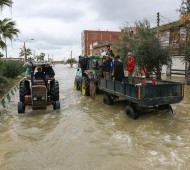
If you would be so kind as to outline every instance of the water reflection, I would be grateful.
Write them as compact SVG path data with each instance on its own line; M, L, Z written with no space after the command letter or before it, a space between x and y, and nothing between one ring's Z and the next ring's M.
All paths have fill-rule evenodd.
M134 120L128 117L124 111L126 105L126 101L119 101L111 106L103 104L103 95L97 95L96 100L92 100L88 97L82 96L80 92L73 90L73 82L76 69L61 65L55 67L57 76L59 80L60 88L61 111L57 113L49 105L46 111L32 111L29 107L25 115L17 115L17 108L18 94L16 94L9 107L7 113L0 116L0 146L0 169L29 169L63 169L76 170L103 169L107 170L140 169L190 169L190 156L189 152L190 146L189 142L190 120L189 104L190 100L190 86L185 86L185 96L183 101L177 104L172 105L174 113L170 114L164 111L162 112L154 111L143 113L138 120Z

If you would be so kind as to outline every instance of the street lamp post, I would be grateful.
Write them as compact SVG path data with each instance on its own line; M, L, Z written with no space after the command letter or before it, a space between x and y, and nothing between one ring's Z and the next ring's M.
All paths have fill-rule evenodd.
M24 43L23 47L25 60L25 62L27 58L26 51L26 42L30 40L35 40L33 39L28 39L24 41L20 39L16 39L14 40L18 40Z

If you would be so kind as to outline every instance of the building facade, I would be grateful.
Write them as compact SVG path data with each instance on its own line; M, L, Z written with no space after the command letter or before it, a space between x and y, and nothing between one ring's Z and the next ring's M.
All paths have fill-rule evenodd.
M186 47L190 45L190 21L182 22L180 20L175 22L160 26L159 31L159 36L161 43L163 47L169 47L170 51L171 61L166 69L166 74L169 75L175 74L176 75L187 75L187 68L189 63L185 62L184 59L184 51Z
M92 50L94 42L95 43L99 43L103 42L105 44L112 44L112 42L117 41L121 32L113 31L103 31L97 30L99 31L89 30L83 30L81 34L81 43L82 51L82 55L91 55L93 54L93 50Z

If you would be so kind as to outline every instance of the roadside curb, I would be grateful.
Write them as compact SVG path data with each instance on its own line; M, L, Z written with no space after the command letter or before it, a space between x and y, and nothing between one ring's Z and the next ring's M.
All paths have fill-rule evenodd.
M15 93L18 89L19 87L19 83L22 79L16 84L16 85L11 88L12 89L8 91L7 94L4 95L0 100L0 115L3 111L4 109L5 111L5 107L6 108L8 103L10 102L11 98Z

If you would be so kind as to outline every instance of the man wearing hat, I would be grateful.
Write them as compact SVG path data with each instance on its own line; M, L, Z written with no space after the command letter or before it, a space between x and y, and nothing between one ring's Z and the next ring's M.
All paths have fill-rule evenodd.
M122 80L124 77L124 71L122 61L121 63L118 59L120 58L119 57L117 54L114 58L114 71L113 75L115 76L112 78L118 81L122 81Z
M40 66L39 68L38 66L37 71L35 74L35 79L41 79L45 81L45 74L46 73L42 72L42 68Z

